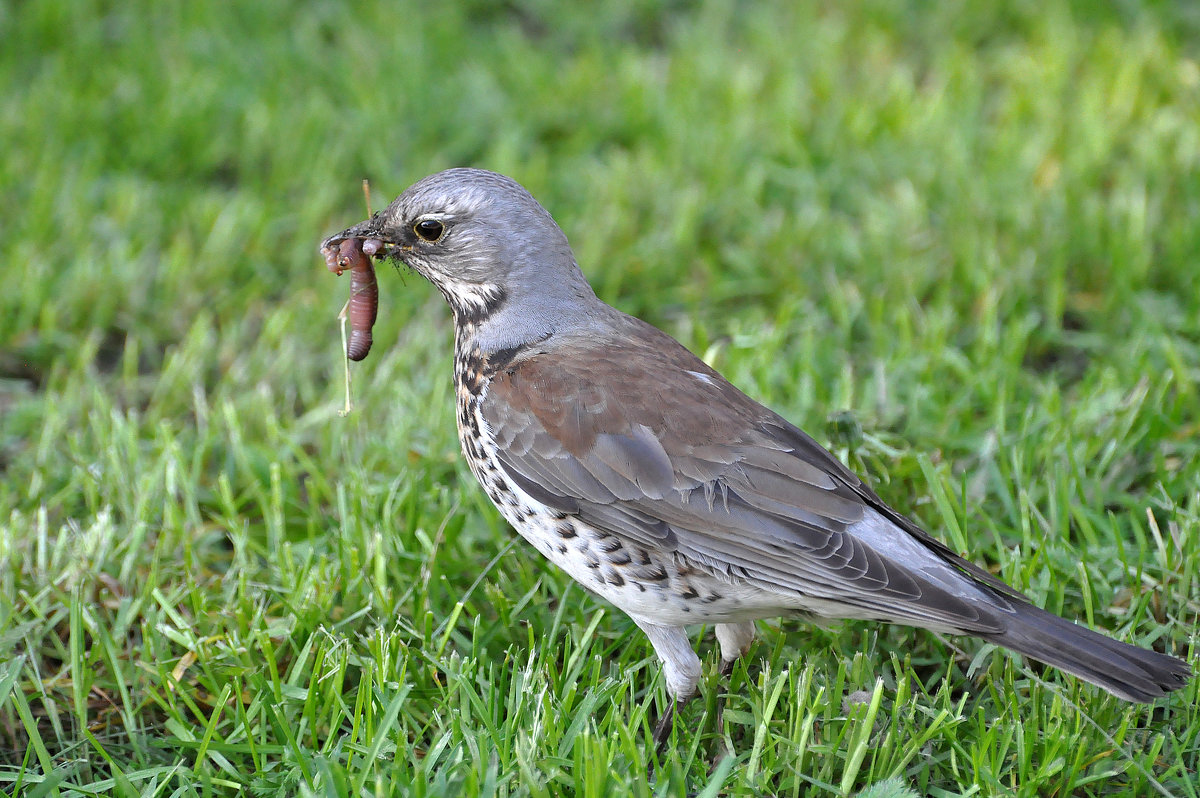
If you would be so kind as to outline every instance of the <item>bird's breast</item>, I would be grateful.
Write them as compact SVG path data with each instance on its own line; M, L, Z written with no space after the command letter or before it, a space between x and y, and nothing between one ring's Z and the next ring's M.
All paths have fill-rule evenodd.
M488 379L483 379L477 391L470 380L459 383L457 421L462 451L475 478L508 523L543 556L589 590L607 600L634 618L679 625L715 622L732 622L786 613L790 609L777 598L773 601L754 586L728 581L692 565L672 552L642 545L534 499L505 475L497 453L497 436L483 411L488 398Z

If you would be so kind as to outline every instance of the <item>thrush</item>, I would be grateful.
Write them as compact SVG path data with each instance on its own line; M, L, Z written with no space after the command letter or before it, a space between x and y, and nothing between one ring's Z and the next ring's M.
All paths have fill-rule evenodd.
M695 693L702 669L685 630L695 624L714 624L724 670L746 651L755 634L754 619L777 616L878 621L977 637L1061 669L1129 701L1148 702L1186 684L1191 668L1179 659L1114 640L1036 607L1022 594L964 558L887 504L865 483L805 432L749 397L669 335L600 301L583 275L564 234L546 210L517 181L489 171L459 168L432 175L411 186L384 210L322 243L327 254L349 239L365 239L376 256L396 258L432 282L452 307L455 326L454 372L459 439L470 469L506 520L539 552L581 584L627 613L648 638L663 666L667 690L679 705ZM670 709L654 735L660 742L670 729Z

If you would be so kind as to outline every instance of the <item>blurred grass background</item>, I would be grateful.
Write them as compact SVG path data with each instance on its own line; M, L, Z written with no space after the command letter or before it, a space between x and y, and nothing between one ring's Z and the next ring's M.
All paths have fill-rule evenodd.
M772 622L728 688L713 676L686 712L675 750L647 777L646 729L666 701L651 648L628 620L548 569L498 518L460 460L452 420L449 312L417 277L384 271L375 351L355 372L356 411L344 419L337 314L347 290L316 257L319 239L365 216L359 181L369 177L378 208L418 177L459 164L512 174L556 216L601 297L670 331L737 383L832 446L890 501L1051 609L1195 662L1200 566L1200 8L1171 2L843 3L344 3L27 0L0 5L0 789L11 795L574 795L725 794L844 795L900 783L924 795L1199 795L1200 718L1196 683L1152 708L1134 707L971 642L858 623L827 629ZM729 690L728 710L715 728L716 694ZM711 634L700 645L712 674Z

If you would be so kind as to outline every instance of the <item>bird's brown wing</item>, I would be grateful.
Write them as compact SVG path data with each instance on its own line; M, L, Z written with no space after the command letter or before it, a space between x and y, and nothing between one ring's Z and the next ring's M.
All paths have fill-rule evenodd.
M994 589L979 589L980 580L1008 589L883 504L857 477L803 432L752 400L668 336L645 324L636 334L576 343L568 349L525 357L492 379L482 411L496 438L500 464L506 475L532 497L636 544L674 553L715 574L780 592L845 603L880 618L934 624L979 634L995 630L994 611L1008 603ZM870 507L896 524L894 549L865 541L850 528L863 519ZM933 578L904 560L914 541L943 560L947 578Z

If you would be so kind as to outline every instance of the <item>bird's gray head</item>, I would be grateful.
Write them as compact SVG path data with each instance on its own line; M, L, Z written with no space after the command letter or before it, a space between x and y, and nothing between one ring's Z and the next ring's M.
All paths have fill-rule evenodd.
M426 177L408 188L384 210L365 221L325 240L323 246L335 246L346 238L377 239L385 244L380 253L400 260L434 284L452 305L459 323L481 328L495 315L505 310L516 311L500 326L509 330L502 337L520 336L529 340L550 334L597 299L577 266L567 239L548 212L516 180L481 169L454 168ZM502 336L498 329L491 332L492 337Z

